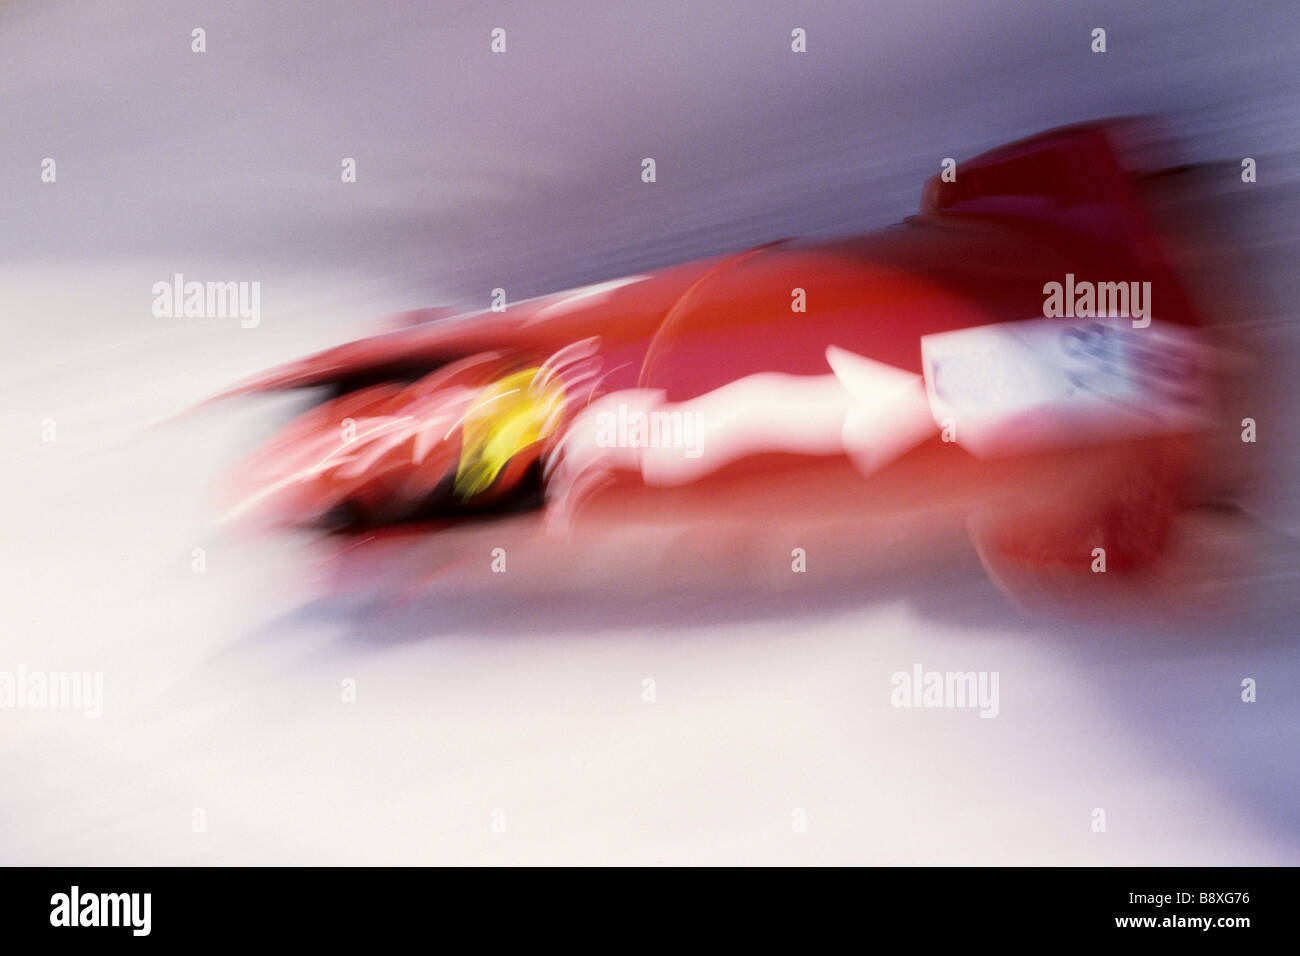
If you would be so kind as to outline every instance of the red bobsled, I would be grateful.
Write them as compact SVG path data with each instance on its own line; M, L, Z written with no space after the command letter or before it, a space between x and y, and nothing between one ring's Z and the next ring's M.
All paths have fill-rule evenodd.
M460 316L409 316L403 327L290 364L236 389L239 393L318 387L328 396L257 453L234 477L236 508L281 521L356 531L418 521L431 535L534 508L533 538L572 542L575 530L666 529L706 542L754 525L775 529L774 553L784 562L808 541L915 533L953 524L970 529L987 563L1083 568L1144 566L1157 559L1195 480L1198 437L1216 422L1216 368L1197 310L1174 271L1170 243L1149 217L1124 149L1124 124L1094 124L1050 132L987 153L925 183L919 215L879 232L838 240L780 240L750 250Z

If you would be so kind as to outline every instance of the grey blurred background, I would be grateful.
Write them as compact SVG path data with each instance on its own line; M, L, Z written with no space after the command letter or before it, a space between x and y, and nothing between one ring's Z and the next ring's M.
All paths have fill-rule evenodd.
M0 666L104 671L107 697L102 719L51 711L0 710L0 861L13 863L462 862L1297 863L1296 442L1296 191L1300 178L1300 13L1294 3L797 2L529 3L7 2L0 4L0 317L0 489L6 502ZM624 594L536 603L442 600L385 612L322 601L308 541L235 539L213 524L211 485L238 452L280 420L265 404L189 411L195 403L265 366L369 330L373 316L425 305L482 306L497 285L514 299L788 236L868 230L909 215L937 165L1054 125L1120 114L1158 115L1189 161L1259 161L1257 185L1226 179L1218 196L1268 305L1241 318L1242 336L1274 361L1262 383L1261 439L1248 517L1203 533L1221 542L1223 613L1199 623L1066 623L1023 615L1004 602L968 552L882 575L852 595L829 585L795 607L768 596ZM1002 716L891 710L888 676L919 661L932 669L1001 671ZM262 323L153 318L151 285L173 275L262 282ZM1237 699L1244 676L1261 681L1257 705ZM1089 832L1091 808L1107 808L1109 833ZM489 53L491 28L507 29L507 54ZM792 28L807 29L808 54L790 53ZM640 183L643 156L657 159L658 183ZM1107 29L1108 53L1089 52L1092 28ZM357 704L338 702L343 678L358 681ZM342 158L357 159L358 183L340 183ZM57 183L40 182L42 158L57 160ZM659 701L641 702L642 678L655 678ZM207 573L190 572L194 547L207 550ZM190 52L193 28L206 29L207 53ZM791 833L793 810L807 811L808 833ZM499 807L510 823L502 835L488 826ZM57 422L57 442L40 441L44 421Z

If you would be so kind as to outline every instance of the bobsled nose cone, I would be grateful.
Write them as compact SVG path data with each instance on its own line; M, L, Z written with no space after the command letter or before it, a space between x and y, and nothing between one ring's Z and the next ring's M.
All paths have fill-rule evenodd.
M293 422L239 468L229 487L230 517L258 519L259 523L364 526L477 510L494 505L523 485L557 425L564 407L564 390L557 377L542 378L540 370L503 362L499 356L481 356L438 371L409 386L379 385L324 403Z

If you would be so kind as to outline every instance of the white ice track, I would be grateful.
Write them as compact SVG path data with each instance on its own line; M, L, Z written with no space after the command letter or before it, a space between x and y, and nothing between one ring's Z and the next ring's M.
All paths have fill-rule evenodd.
M1120 112L1168 112L1200 156L1264 153L1278 208L1251 233L1262 263L1294 261L1298 59L1292 3L1245 19L1228 8L1166 22L1122 2L1097 6L1116 47L1106 70L1072 52L1079 18L977 2L960 18L926 15L911 3L800 10L821 59L787 63L788 16L712 4L623 8L617 17L486 9L448 19L398 7L354 21L353 4L321 4L312 24L253 5L132 4L130 14L82 4L17 3L0 7L0 60L6 68L0 198L12 218L0 243L0 498L3 502L0 666L104 672L105 714L0 708L0 863L962 863L1207 864L1300 862L1296 544L1284 533L1231 529L1259 564L1222 570L1251 577L1248 613L1199 627L1092 625L1026 618L1007 606L969 554L864 581L860 595L814 584L798 600L730 593L585 597L549 602L442 598L391 612L314 599L310 542L293 538L237 540L213 528L212 482L288 412L284 400L181 412L248 373L365 330L366 317L518 285L520 296L813 228L866 228L906 214L931 166L1053 123ZM149 288L174 272L263 282L263 324L152 318ZM1000 671L1001 715L891 709L888 676L917 662L929 669ZM1264 429L1266 482L1254 506L1273 528L1296 530L1295 405L1282 401ZM1300 347L1294 295L1252 335L1286 366L1275 380L1290 391ZM511 27L507 67L464 50L500 18ZM648 154L662 155L654 199L616 184ZM340 195L338 157L358 155L362 181ZM209 28L208 60L190 60L188 31ZM58 158L58 185L39 184L37 162ZM1259 703L1238 702L1244 676L1259 680ZM1092 808L1106 808L1108 832L1090 832ZM356 679L358 702L340 703L342 679ZM862 85L885 91L862 117ZM191 572L193 548L206 548L207 573ZM656 681L657 702L641 702L644 677ZM806 811L807 833L792 833L793 810ZM57 423L57 442L40 441L45 418ZM890 77L911 77L909 100Z

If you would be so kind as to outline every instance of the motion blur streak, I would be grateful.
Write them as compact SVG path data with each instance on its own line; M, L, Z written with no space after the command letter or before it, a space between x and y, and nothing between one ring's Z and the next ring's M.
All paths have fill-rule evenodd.
M1292 0L1251 4L868 3L445 4L323 1L303 10L254 2L17 2L0 4L0 61L5 64L0 300L6 519L4 671L103 673L102 714L0 707L0 862L17 863L742 862L1278 864L1300 859L1295 638L1300 474L1294 396L1300 335L1294 284L1300 183L1300 30ZM472 516L435 513L344 535L296 525L323 517L318 500L268 495L259 507L296 528L253 536L219 523L225 478L301 416L373 401L355 420L449 415L439 440L484 387L573 348L557 376L575 413L593 391L657 392L676 408L748 375L836 376L828 346L922 378L920 314L937 334L1043 319L1044 283L1152 281L1153 326L1178 325L1214 355L1213 427L981 459L979 433L945 444L932 386L919 413L922 441L875 469L872 418L838 433L869 453L751 470L747 489L647 487L632 471L587 469L562 501L540 495L568 467L551 432L509 495ZM1181 324L1152 262L1111 276L1051 245L974 216L945 231L942 186L913 224L944 157L959 163L1049 129L1131 114L1140 198L1195 323ZM810 323L853 296L860 268L890 293L868 342L791 335L787 369L712 348L689 308L653 343L665 313L609 310L651 282L675 303L708 268L791 235L799 237L716 272L697 303L743 345L764 301L789 320L792 288L806 288ZM1054 506L1074 488L1123 502L1127 476L1135 496L1178 501L1161 555L1071 585L1045 545L1087 527ZM398 337L452 315L468 353L413 355L324 397L308 388L195 407L219 392L326 347L354 362L384 315ZM890 674L924 670L1000 673L998 717L891 707ZM260 319L153 317L150 288L179 274L196 281L260 282ZM459 445L430 441L362 506L424 501L459 461ZM1151 246L1080 214L1070 224L1097 258L1144 257ZM829 286L789 280L838 236L864 236ZM465 392L407 390L464 360ZM989 505L978 490L1031 488L1019 516ZM506 289L512 336L496 342L490 299ZM336 448L344 425L322 421L311 467ZM549 322L586 311L591 320L548 342ZM509 53L487 52L494 26L509 29ZM1154 540L1139 524L1119 520L1119 538ZM756 513L744 501L776 496L787 506ZM790 53L793 27L807 29L808 54ZM1107 29L1108 52L1089 51L1093 28ZM1109 832L1091 833L1087 815L1101 807ZM657 159L657 182L640 181L642 158ZM206 29L207 53L190 52L193 28ZM340 183L340 161L352 157L358 182ZM41 182L42 159L57 160L57 183ZM1241 702L1243 680L1258 681L1258 703Z

